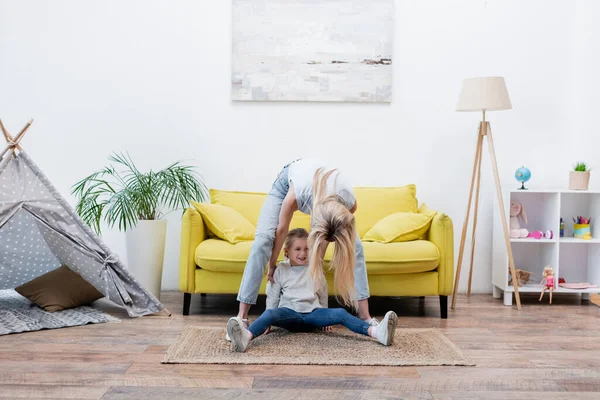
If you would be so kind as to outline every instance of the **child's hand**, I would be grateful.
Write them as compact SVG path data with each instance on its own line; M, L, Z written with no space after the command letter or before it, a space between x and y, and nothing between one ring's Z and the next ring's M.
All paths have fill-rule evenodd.
M323 327L322 330L325 332L330 332L334 329L333 328L332 326L325 326L327 327Z

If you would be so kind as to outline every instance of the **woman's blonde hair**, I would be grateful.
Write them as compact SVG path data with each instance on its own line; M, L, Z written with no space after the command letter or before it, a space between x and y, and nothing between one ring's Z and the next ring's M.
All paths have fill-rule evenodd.
M324 278L323 261L324 251L329 242L334 242L334 252L329 267L334 273L334 286L339 298L344 305L356 307L354 294L355 242L356 232L354 215L351 213L341 197L337 195L327 195L327 181L336 170L332 170L325 173L320 168L315 174L313 182L313 205L311 215L311 231L308 238L309 252L309 269L315 284L323 283Z

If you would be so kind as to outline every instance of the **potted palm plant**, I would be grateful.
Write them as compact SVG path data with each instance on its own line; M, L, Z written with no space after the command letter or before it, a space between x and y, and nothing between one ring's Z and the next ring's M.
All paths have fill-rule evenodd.
M569 182L569 190L587 190L588 188L590 177L590 172L591 170L588 165L584 162L577 162L574 166L572 171L570 171Z
M83 220L100 235L103 220L109 228L117 226L120 231L126 232L128 268L143 286L159 298L161 286L167 223L163 218L167 209L173 210L187 207L190 200L201 202L208 198L207 189L191 166L181 165L178 161L158 171L141 172L129 156L114 153L109 159L113 164L95 172L76 183L72 189L72 194L77 197L76 211Z

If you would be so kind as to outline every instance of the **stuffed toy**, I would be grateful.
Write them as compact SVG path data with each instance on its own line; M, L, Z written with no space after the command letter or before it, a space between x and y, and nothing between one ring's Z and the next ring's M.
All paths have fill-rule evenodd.
M527 224L527 219L524 207L520 202L515 201L511 202L510 215L510 229L509 236L512 238L527 238L529 233L527 229L521 228L519 220L519 216L523 222L523 223Z
M516 269L515 271L517 278L517 283L519 287L520 287L532 280L531 279L533 274L531 272L519 269ZM509 271L509 285L514 285L512 277Z

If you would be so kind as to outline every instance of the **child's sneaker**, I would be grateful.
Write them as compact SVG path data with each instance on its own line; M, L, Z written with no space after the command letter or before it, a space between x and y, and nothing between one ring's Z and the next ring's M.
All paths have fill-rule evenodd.
M240 352L244 352L248 346L250 339L251 334L247 329L245 324L241 318L237 317L234 317L229 319L227 326L227 331L228 335L231 339L231 347L233 351Z
M377 326L375 336L378 341L383 345L388 346L392 344L394 338L397 321L397 317L396 313L392 311L388 311L385 316L381 323Z
M244 323L246 327L246 329L249 325L249 320L247 319L242 319L242 320ZM227 331L226 336L226 340L230 342L231 340L229 333Z

